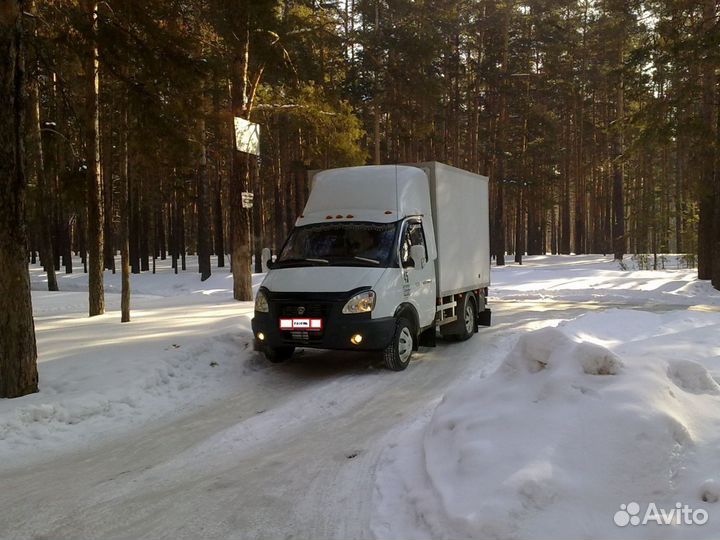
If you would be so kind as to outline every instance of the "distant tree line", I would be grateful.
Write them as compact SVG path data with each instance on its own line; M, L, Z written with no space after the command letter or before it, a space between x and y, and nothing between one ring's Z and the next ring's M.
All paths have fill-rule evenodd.
M0 0L1 93L0 234L3 310L0 329L0 396L32 391L33 374L7 375L10 355L30 358L35 353L26 277L28 261L43 263L51 290L58 289L56 272L73 272L73 254L89 276L89 315L104 313L103 270L122 272L122 321L130 319L130 274L154 270L156 259L170 258L175 270L185 269L185 254L198 254L202 280L211 275L211 254L219 266L232 265L235 299L251 300L251 255L258 271L263 246L277 251L305 202L308 169L376 163L398 163L437 160L490 176L492 252L498 266L509 252L520 263L524 254L574 253L681 252L698 254L699 276L720 288L720 176L718 172L718 79L720 35L717 0L617 0L145 0ZM234 149L233 120L237 116L261 125L261 157ZM253 209L242 208L241 192L254 192Z
M491 177L493 252L499 265L507 251L520 261L522 253L613 253L618 260L625 252L686 252L699 254L699 274L720 289L720 196L717 149L718 135L717 69L719 64L720 32L717 1L529 0L430 2L358 0L349 4L356 10L352 47L356 54L354 82L359 96L370 96L357 108L371 140L365 144L377 163L438 159Z

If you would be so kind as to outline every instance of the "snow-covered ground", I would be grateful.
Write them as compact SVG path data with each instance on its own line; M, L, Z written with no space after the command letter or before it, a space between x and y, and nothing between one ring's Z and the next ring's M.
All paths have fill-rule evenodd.
M201 284L192 256L187 271L174 275L167 261L158 261L158 273L133 276L132 323L119 323L119 276L106 272L107 314L88 319L85 274L58 274L61 292L47 293L41 269L31 267L39 355L40 393L0 404L0 538L121 538L414 537L687 537L720 536L720 460L714 452L720 442L720 295L686 268L658 271L624 270L608 256L527 257L522 264L493 269L493 326L464 343L443 343L419 353L407 371L399 374L383 370L374 355L303 351L287 364L270 365L251 350L251 304L232 301L229 270L213 268L213 277ZM630 502L671 510L677 501L709 512L706 526L615 526L612 516Z
M691 306L699 303L704 304L720 305L720 295L716 294L709 282L697 280L697 270L684 268L683 261L674 255L666 257L666 270L638 270L638 264L629 256L624 261L625 271L611 256L593 255L574 256L548 255L524 258L522 267L513 264L493 269L493 285L491 291L497 297L507 300L553 301L618 303L678 305Z
M695 270L679 269L651 271L632 270L633 260L626 261L626 270L606 257L527 257L523 268L513 265L493 269L495 299L512 304L534 303L536 310L579 301L594 311L566 320L545 319L546 328L520 334L503 359L454 386L439 403L389 435L391 442L378 463L373 532L380 538L702 538L720 537L720 384L720 295L706 282L697 282ZM697 519L708 523L689 524L681 511L686 507L699 512ZM672 525L658 525L655 517L672 511ZM595 311L595 303L611 308Z
M207 403L230 395L248 381L246 374L256 369L257 359L252 353L248 315L252 315L252 304L232 302L232 278L227 268L217 269L206 283L200 282L195 258L191 257L189 271L174 274L169 261L158 261L157 272L132 276L131 323L119 324L120 274L105 273L107 311L105 315L87 318L87 278L78 259L73 274L57 273L60 292L47 292L45 275L38 266L30 267L39 360L40 393L13 400L0 400L0 464L7 465L48 458L52 453L84 447L134 428L166 414L181 414ZM258 285L262 275L254 278Z
M570 321L522 335L495 372L454 387L428 417L401 434L401 443L384 454L378 470L377 515L374 530L379 538L703 538L720 536L720 385L720 314L685 311L661 313L613 309L584 315ZM641 519L650 503L669 512L679 503L708 513L708 523L701 525L617 526L613 519L621 504L638 503Z

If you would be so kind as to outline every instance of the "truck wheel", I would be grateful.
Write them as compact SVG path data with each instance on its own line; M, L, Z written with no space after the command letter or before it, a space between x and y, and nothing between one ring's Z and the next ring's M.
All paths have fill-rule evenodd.
M413 328L410 322L406 319L402 317L397 320L394 335L391 342L383 352L384 361L387 368L394 371L402 371L408 366L414 345Z
M475 301L471 294L468 294L464 296L462 308L461 309L461 314L463 323L461 332L455 336L458 341L464 341L470 338L474 334L477 327L477 313L475 305Z
M272 363L280 363L290 358L294 354L295 347L291 346L285 346L283 347L266 347L264 351L265 356L268 361Z

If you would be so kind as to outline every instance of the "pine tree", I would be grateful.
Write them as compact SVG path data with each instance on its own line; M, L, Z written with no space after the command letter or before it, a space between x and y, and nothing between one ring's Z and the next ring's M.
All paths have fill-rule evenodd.
M88 259L89 277L88 281L89 299L89 316L104 314L105 307L103 277L104 266L103 253L104 232L103 227L103 203L101 175L99 109L98 95L99 87L99 68L97 39L98 13L98 3L94 0L82 0L81 4L87 27L88 45L83 59L85 98L84 120L85 150L85 164L87 179L87 207L89 255Z
M22 0L4 1L0 13L0 117L4 119L0 124L0 258L3 262L2 275L0 279L0 374L0 398L17 397L38 391L37 356L30 290L25 217L26 180L24 163L25 107L24 89L25 75L23 13L26 6Z

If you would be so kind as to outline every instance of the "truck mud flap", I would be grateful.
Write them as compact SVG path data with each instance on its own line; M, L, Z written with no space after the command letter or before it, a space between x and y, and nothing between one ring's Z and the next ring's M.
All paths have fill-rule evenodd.
M491 326L491 309L487 308L478 314L478 325L487 327Z
M436 347L436 330L434 324L433 326L420 333L418 341L420 346L429 347Z

